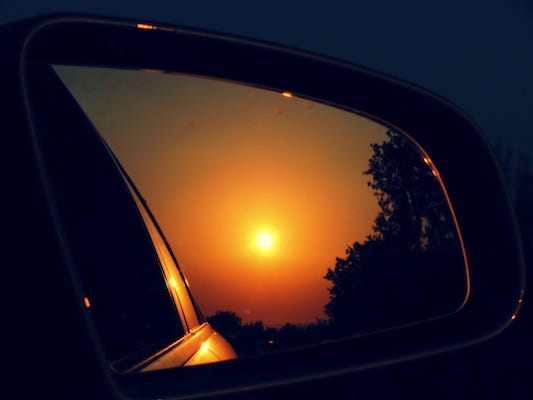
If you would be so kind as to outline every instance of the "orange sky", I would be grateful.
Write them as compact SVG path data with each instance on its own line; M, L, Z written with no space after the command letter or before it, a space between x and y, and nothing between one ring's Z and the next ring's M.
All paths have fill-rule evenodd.
M360 116L295 97L285 97L280 93L212 80L166 74L73 67L55 67L95 125L106 139L144 196L162 228L191 286L192 293L206 316L218 310L233 310L246 321L262 320L266 325L313 322L317 317L324 318L323 307L328 301L328 281L323 279L328 267L334 266L336 256L343 256L347 246L371 233L371 225L379 209L362 173L366 169L371 152L370 143L385 141L386 128ZM273 242L270 248L264 250L256 243L259 233L267 233Z

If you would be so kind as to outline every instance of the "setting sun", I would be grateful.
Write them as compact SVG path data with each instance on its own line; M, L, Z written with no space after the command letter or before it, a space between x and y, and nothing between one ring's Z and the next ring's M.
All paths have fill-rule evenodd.
M326 318L324 306L329 300L330 281L323 278L350 243L364 240L370 234L379 206L364 174L373 151L369 144L385 142L387 128L363 117L308 100L298 100L292 91L270 91L233 83L174 74L161 74L100 68L58 66L61 77L115 154L148 203L180 265L193 287L193 295L205 315L212 315L218 310L230 310L239 315L244 323L261 321L267 326L282 326L287 323L305 324ZM168 284L170 289L180 281L174 277Z
M269 250L272 248L273 242L273 237L270 233L266 232L262 232L258 234L256 242L258 247L262 249L263 250Z

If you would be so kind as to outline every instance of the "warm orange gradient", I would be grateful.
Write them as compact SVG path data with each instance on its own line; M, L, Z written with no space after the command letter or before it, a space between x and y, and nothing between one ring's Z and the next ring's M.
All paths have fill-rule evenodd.
M384 142L386 128L366 118L294 96L287 92L270 91L212 80L169 74L76 67L55 67L59 74L133 179L161 226L190 284L193 295L206 316L218 310L231 310L240 315L244 322L260 320L273 327L287 322L306 323L325 317L323 307L328 301L328 282L324 279L327 269L335 264L335 258L344 256L347 247L371 233L378 206L363 174L372 153L370 144Z

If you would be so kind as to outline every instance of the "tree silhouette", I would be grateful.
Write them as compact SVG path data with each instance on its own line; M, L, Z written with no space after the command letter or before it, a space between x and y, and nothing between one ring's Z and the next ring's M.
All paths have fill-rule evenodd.
M466 289L464 260L455 225L445 196L432 163L414 143L399 133L389 130L385 142L371 144L373 153L363 174L369 177L368 185L373 191L380 209L373 223L373 232L362 241L347 247L344 257L337 257L334 268L328 268L325 278L332 283L329 302L323 307L330 320L320 320L306 325L286 324L280 328L265 327L261 321L243 324L241 318L232 311L218 311L207 319L233 346L240 356L247 356L308 345L356 333L400 325L442 315L458 308L464 299Z
M500 138L499 138L494 147L496 156L499 161L505 176L515 210L524 251L526 266L526 270L531 273L533 266L533 174L531 170L530 156L524 152L518 152L518 154L508 147L504 146ZM526 301L518 321L525 329L517 331L529 336L533 335L533 315L529 309L530 305Z
M328 321L318 320L316 322L307 324L296 324L288 322L279 328L269 327L265 327L262 321L250 322L243 324L240 316L234 312L230 311L217 311L213 315L206 318L213 328L224 336L230 343L240 357L247 356L254 356L259 354L288 349L315 344L332 337Z
M533 209L531 206L533 203L533 172L530 170L531 166L531 160L529 155L524 152L520 152L516 153L511 149L503 144L501 138L499 138L494 146L495 154L503 171L508 187L516 214L519 228L525 251L526 261L531 266L533 254Z
M533 210L532 206L533 202L533 174L530 170L530 158L524 153L519 153L517 160L516 167L514 171L514 203L518 219L519 227L525 251L526 261L530 265L533 260Z
M230 342L239 336L242 325L242 321L241 317L234 312L230 311L222 311L218 310L214 315L206 317L206 321L210 323L212 327L226 338Z
M402 134L389 130L385 142L372 144L373 154L369 161L369 168L362 173L371 177L368 183L378 201L380 211L374 221L372 234L363 242L356 242L347 248L345 257L336 259L335 267L328 269L325 279L331 280L330 301L324 308L336 332L340 335L388 327L427 318L451 311L460 305L465 292L464 263L454 223L445 197L430 160L408 139Z
M412 142L400 134L389 130L387 134L389 140L379 144L371 144L374 153L369 162L369 168L362 174L371 176L372 180L368 182L378 200L381 211L376 218L373 228L377 236L389 242L394 241L412 250L421 248L441 245L456 240L455 231L447 203L430 164L430 160L421 153Z

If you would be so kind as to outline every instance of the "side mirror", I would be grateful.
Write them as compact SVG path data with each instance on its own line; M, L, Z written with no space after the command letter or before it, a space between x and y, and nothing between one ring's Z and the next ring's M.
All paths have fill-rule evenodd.
M480 132L459 109L430 93L379 73L290 49L163 25L63 15L30 21L15 29L19 46L13 51L14 95L24 107L21 125L47 197L45 203L63 256L62 272L72 285L61 289L75 306L58 331L77 321L79 330L91 333L77 344L95 349L96 359L79 358L77 368L99 375L106 390L146 397L206 395L360 370L469 345L497 334L515 318L523 293L523 263L513 215L499 169ZM113 270L122 256L148 260L150 251L158 256L162 279L136 276L138 268ZM200 333L204 310L206 319L244 357L236 358L227 344L212 345L225 350L218 353ZM128 319L136 324L127 344L117 342L114 314L120 315L126 307L139 315ZM307 284L304 272L285 274L293 265L303 269L320 259L319 279ZM247 245L255 245L256 268L277 268L275 273L250 273L236 266L252 264ZM190 196L170 221L169 197L188 191ZM149 304L121 294L134 286L147 298L158 298ZM90 299L113 297L125 303L119 311ZM93 274L92 265L100 264L96 255L107 256L103 281ZM260 338L251 345L243 329L243 317ZM304 220L311 215L321 215L320 236ZM113 227L115 236L98 234L95 220ZM153 320L152 307L176 309ZM229 243L231 234L245 236L240 247ZM178 123L154 148L150 141ZM364 229L337 234L345 226L365 225ZM274 259L277 239L287 244ZM276 184L256 182L259 177L276 178ZM92 153L82 162L71 150L78 145L80 157ZM216 255L196 261L201 250ZM259 214L249 211L265 198ZM56 347L58 360L70 350ZM66 160L78 163L85 179ZM170 163L185 160L173 173ZM93 172L93 164L102 168L98 179ZM196 345L181 346L194 336ZM191 368L176 368L193 359ZM196 279L190 286L183 273ZM344 160L344 166L332 167L335 161ZM329 222L351 214L336 225ZM329 198L307 205L322 195ZM296 309L280 311L289 303ZM181 327L173 330L173 317ZM342 192L353 183L355 190Z

